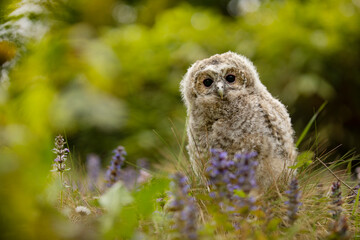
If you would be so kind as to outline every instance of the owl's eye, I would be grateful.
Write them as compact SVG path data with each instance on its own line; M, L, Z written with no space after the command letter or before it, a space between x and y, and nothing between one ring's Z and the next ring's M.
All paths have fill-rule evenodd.
M231 83L235 81L235 76L231 74L230 74L225 77L225 78L227 82Z
M204 80L203 79L203 83L206 87L210 87L212 85L213 81L212 79L208 78Z

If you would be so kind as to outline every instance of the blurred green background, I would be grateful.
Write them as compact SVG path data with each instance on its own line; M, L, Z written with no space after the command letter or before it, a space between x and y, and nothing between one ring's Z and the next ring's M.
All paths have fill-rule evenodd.
M3 200L1 213L5 220L15 219L35 223L38 216L36 193L41 193L54 156L51 152L54 137L60 133L67 137L74 160L83 162L89 153L99 154L107 165L112 149L121 144L127 149L129 162L144 157L152 161L162 161L171 148L178 151L184 128L186 115L179 91L179 82L189 66L197 60L230 50L244 55L251 59L257 67L261 79L273 95L279 98L288 108L298 137L315 111L326 100L328 104L318 120L310 141L302 143L299 150L307 150L318 135L329 149L342 145L335 154L340 155L351 149L360 150L360 0L296 0L284 1L238 0L203 1L139 0L128 1L106 0L36 0L11 1L0 1L0 62L1 66L0 99L0 169ZM17 207L24 199L29 199L22 208ZM28 235L37 230L24 228ZM21 215L25 208L33 214ZM16 211L9 213L9 206Z
M26 133L39 135L44 131L66 134L70 144L82 155L91 152L104 154L119 144L124 145L132 158L145 157L155 160L162 144L161 137L171 145L176 144L172 127L182 136L185 119L185 112L178 89L180 80L188 67L195 61L214 54L232 50L248 57L256 64L262 80L272 93L288 106L298 136L317 108L325 101L329 103L317 126L317 130L331 148L343 144L342 151L360 147L360 113L358 93L360 89L360 46L359 1L265 1L253 0L211 1L117 1L113 0L97 1L28 1L2 1L1 12L2 30L1 61L9 71L2 93L1 101L4 111L1 121L6 138L21 139ZM11 50L17 52L16 61L12 57ZM6 58L13 59L13 64L6 63ZM17 133L6 134L9 130Z

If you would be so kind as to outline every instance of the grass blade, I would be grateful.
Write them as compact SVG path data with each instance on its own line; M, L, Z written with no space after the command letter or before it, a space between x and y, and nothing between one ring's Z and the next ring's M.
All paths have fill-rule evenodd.
M327 104L327 101L325 101L320 107L310 120L303 131L302 132L296 143L296 147L298 147L305 137L309 131L311 127L315 121L320 112L322 111Z

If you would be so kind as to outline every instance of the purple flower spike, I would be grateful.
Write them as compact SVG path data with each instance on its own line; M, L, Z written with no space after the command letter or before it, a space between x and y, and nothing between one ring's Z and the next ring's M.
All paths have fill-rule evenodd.
M241 154L236 154L235 157L237 161L236 164L235 176L236 175L238 180L236 184L239 188L240 189L247 194L253 189L257 187L255 177L255 173L258 162L252 159L257 156L257 152L249 152L251 153Z
M123 166L125 161L125 157L123 156L127 155L127 154L124 147L123 146L119 146L118 148L113 151L114 153L114 157L113 155L112 160L108 169L106 172L105 178L107 182L107 186L110 187L118 181L120 180L122 169Z
M230 170L234 165L234 162L227 159L227 152L222 151L217 149L211 149L211 152L212 156L210 160L210 166L207 168L206 173L209 179L210 183L219 195L220 196L226 196L230 197L232 195L228 192L227 185L231 183L231 179L235 178L234 177Z
M216 149L211 149L212 156L209 163L209 166L206 171L211 189L215 192L211 192L210 196L215 199L216 197L220 202L220 206L224 206L225 211L228 209L247 207L251 210L255 210L255 199L250 198L247 196L250 192L253 189L257 187L255 177L255 171L258 164L253 158L257 156L257 152L253 152L242 154L235 154L235 161L228 159L227 152ZM242 191L246 196L239 196L235 191Z
M182 173L177 173L172 176L171 188L172 190L170 194L172 199L168 206L168 210L172 212L173 228L179 235L179 239L187 239L194 240L198 239L196 222L197 220L197 210L195 204L195 199L189 195L189 191L190 187L187 183L187 179Z
M99 156L98 156L95 154L90 154L87 156L86 163L88 178L88 184L89 188L91 191L95 190L97 181L100 174L101 165Z
M332 216L334 219L338 219L340 216L342 212L342 206L343 202L342 197L342 193L340 187L340 181L336 181L332 183L331 191L331 195L330 197L332 201L331 202L331 207L330 205Z
M289 190L285 192L289 200L284 203L287 205L288 205L287 216L290 224L293 224L297 218L298 216L298 212L299 208L301 205L300 199L301 195L301 191L299 189L298 182L296 178L295 178L291 181Z

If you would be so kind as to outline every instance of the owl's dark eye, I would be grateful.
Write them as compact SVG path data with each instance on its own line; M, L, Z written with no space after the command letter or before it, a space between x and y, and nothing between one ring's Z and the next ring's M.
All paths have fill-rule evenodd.
M208 78L204 80L203 79L203 83L206 87L210 87L212 85L213 81L212 79Z
M235 76L231 74L230 74L225 77L225 78L227 82L231 83L235 81Z

